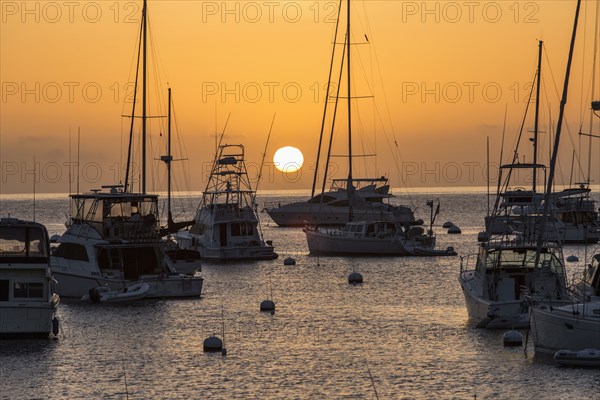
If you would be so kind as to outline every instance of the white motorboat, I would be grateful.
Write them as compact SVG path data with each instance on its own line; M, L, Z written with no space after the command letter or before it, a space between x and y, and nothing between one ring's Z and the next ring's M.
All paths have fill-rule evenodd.
M140 280L151 285L145 298L200 297L203 280L200 276L185 276L176 272L170 259L167 255L165 242L160 238L158 231L158 196L150 194L124 193L113 187L110 193L95 192L91 194L71 195L72 216L70 226L60 238L51 258L51 268L58 282L57 291L61 296L80 298L88 293L90 289L98 287L108 287L112 290L118 290Z
M56 312L60 297L54 292L54 282L49 266L49 257L50 251L48 234L46 228L39 223L10 218L1 218L0 223L0 338L47 337L52 332L57 335L57 325Z
M542 352L555 352L560 349L579 350L590 348L600 349L600 253L592 257L591 269L593 273L588 275L584 282L579 283L576 288L575 295L576 299L571 304L560 306L549 304L539 304L534 301L530 308L530 326L535 350Z
M570 298L567 290L565 270L561 247L553 243L545 242L539 254L539 259L536 265L537 242L516 238L511 239L505 237L491 239L480 244L474 268L469 268L472 257L461 260L459 280L464 296L469 317L476 322L478 327L496 329L526 328L529 324L528 304L526 296L541 301L558 305L567 303Z
M312 197L306 201L275 205L264 209L274 222L280 226L303 226L307 224L337 226L349 222L349 214L348 193L346 189L347 179L333 179L330 190ZM378 178L353 178L354 196L353 213L355 220L376 221L396 221L402 224L419 225L423 224L423 220L416 220L412 209L407 206L400 205L394 206L385 201L394 197L389 191L388 179L384 177Z
M143 299L148 293L150 289L150 284L143 282L137 282L124 287L122 290L113 290L108 287L99 287L90 289L87 295L82 296L81 301L87 301L93 304L98 302L107 303L128 302Z
M422 226L413 226L407 229L398 223L391 221L358 221L347 223L343 228L308 226L304 228L309 249L311 254L328 255L377 256L423 256L456 255L453 249L435 250L436 239L434 235L425 235Z
M551 201L557 218L561 221L564 226L562 235L559 239L564 243L598 243L600 240L600 219L596 201L590 195L591 190L587 183L581 183L578 187L565 189L560 192L554 192Z
M252 189L246 168L244 156L244 147L240 145L220 145L218 150L201 203L196 214L194 222L190 229L176 234L176 238L180 249L197 250L203 260L225 261L242 260L264 260L275 259L278 255L274 251L274 247L263 240L258 218L254 208L256 192Z
M556 134L547 181L544 166L537 163L537 152L534 146L534 163L518 163L518 151L514 152L512 164L503 165L499 170L498 185L495 204L491 216L486 219L486 230L481 236L476 257L461 258L460 272L458 277L464 296L469 317L476 322L478 327L503 329L524 328L529 327L529 303L532 301L554 307L568 304L571 299L567 286L562 244L552 241L549 227L553 225L550 202L561 130L559 122ZM511 188L523 169L532 171L532 185L530 190L520 187ZM512 225L519 220L525 228L516 235L511 235L514 231L502 227L502 222ZM544 172L544 195L537 193L537 178L540 171ZM537 78L537 86L539 95L542 44L540 40ZM543 208L533 216L527 209L536 208L543 201ZM562 104L559 121L564 114L564 102ZM538 133L536 112L535 145ZM468 265L474 260L475 266Z

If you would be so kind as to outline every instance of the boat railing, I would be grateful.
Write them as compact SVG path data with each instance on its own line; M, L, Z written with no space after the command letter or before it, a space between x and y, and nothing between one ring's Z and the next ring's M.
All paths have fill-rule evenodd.
M462 276L463 272L467 271L468 270L470 265L473 261L471 260L475 259L477 259L477 254L473 253L470 253L464 256L460 256L460 275Z
M537 238L525 237L521 236L513 237L508 237L504 236L500 238L490 238L484 245L489 248L502 247L525 247L536 248L538 244ZM541 247L548 248L559 248L558 243L544 240Z

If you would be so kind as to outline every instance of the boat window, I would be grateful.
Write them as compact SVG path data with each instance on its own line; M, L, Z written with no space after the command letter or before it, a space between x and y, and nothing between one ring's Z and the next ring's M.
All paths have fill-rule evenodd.
M231 236L249 236L253 235L253 227L251 223L232 223L231 226Z
M2 227L0 230L0 254L4 256L26 256L26 228L14 227Z
M334 198L336 197L325 195L317 195L308 201L311 203L315 203L313 204L320 203L328 203L336 199Z
M128 202L123 202L119 201L112 204L111 204L109 216L114 218L115 217L130 217L131 215L131 204Z
M46 235L44 229L37 227L4 227L0 229L0 256L21 257L47 257L48 253Z
M83 245L76 244L72 243L61 243L54 252L55 257L61 257L66 259L82 261L89 261L86 249Z
M0 301L9 301L9 281L7 280L0 280Z
M29 228L29 233L28 237L29 241L29 256L36 257L48 257L47 241L46 243L45 233L42 229L38 228Z
M72 199L71 204L71 216L73 216L73 218L82 219L81 211L82 211L80 206L82 202L78 199Z
M332 202L329 205L337 207L345 207L349 206L349 204L348 200L340 200Z
M205 230L206 226L204 224L200 223L192 225L192 226L190 230L190 233L200 235L204 233L206 229Z
M43 283L25 282L14 282L13 293L14 298L43 298Z
M154 215L158 214L157 210L157 206L156 202L152 201L154 200L150 198L149 199L145 199L139 203L139 211L142 216L150 215L150 214Z

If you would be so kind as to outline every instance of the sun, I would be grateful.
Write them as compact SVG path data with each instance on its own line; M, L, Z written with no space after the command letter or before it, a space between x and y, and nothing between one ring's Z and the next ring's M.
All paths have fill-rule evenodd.
M273 159L275 167L280 171L286 173L295 172L301 168L304 162L304 158L302 153L299 149L290 146L286 146L279 149L275 152Z

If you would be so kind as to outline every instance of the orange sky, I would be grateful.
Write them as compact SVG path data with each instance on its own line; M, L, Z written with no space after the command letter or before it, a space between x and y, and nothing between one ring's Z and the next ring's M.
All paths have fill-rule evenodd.
M575 7L575 1L465 2L357 1L353 1L353 41L364 42L365 33L371 45L353 46L356 95L368 95L367 84L373 77L374 100L360 100L362 130L357 122L356 152L377 152L377 159L357 160L357 176L366 174L359 166L367 164L369 174L388 175L396 187L485 185L486 136L490 135L492 161L498 163L505 106L508 110L505 151L505 162L514 142L537 61L537 39L545 41L543 113L542 128L547 132L550 118L556 119ZM267 156L265 179L259 185L264 189L310 188L321 121L334 24L336 1L282 1L266 2L149 0L150 25L158 55L162 96L166 96L167 81L173 90L179 137L183 138L191 187L180 183L178 189L201 190L205 184L204 173L213 160L215 127L221 131L229 114L224 143L244 143L252 168L257 169L274 113L275 119ZM125 104L139 28L141 1L22 2L1 0L0 5L0 121L1 193L30 193L34 154L38 165L38 192L68 192L69 130L72 136L72 162L76 157L76 131L81 128L82 191L120 180L129 122L120 115L130 113L131 104ZM596 0L584 0L566 114L572 138L563 129L560 183L568 183L573 146L582 153L582 164L587 171L588 141L577 136L581 122L585 133L589 131L590 86ZM271 160L276 148L289 145L300 148L306 159L300 173L287 176L274 171ZM158 127L151 129L151 169L164 172L164 167L156 160L162 153ZM592 181L600 182L600 139L593 140ZM382 126L373 122L373 102L384 121ZM548 141L546 132L539 156L547 158ZM164 190L162 182L155 178L149 190ZM595 98L600 100L600 77L596 77ZM337 154L343 153L341 133L336 142ZM338 159L340 178L345 174L344 160ZM530 149L524 148L519 152L530 161ZM596 118L595 133L600 133L600 118ZM532 130L533 122L529 119L525 127Z

